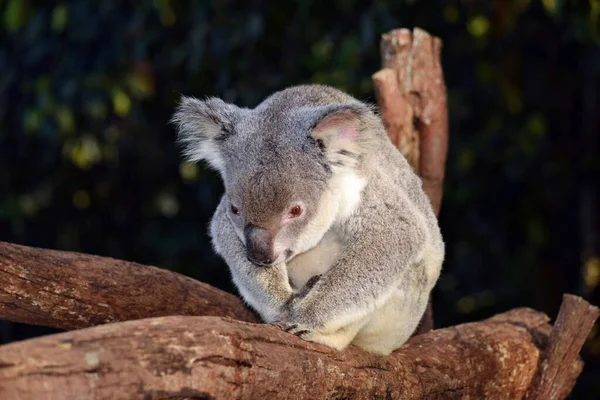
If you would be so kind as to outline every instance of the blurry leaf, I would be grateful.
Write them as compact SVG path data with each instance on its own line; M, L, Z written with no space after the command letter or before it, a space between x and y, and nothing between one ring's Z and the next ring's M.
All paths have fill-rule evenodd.
M458 21L459 17L459 12L457 7L452 5L447 5L449 6L444 7L443 13L444 17L445 20L450 23L454 23Z
M530 117L527 122L527 128L529 132L533 134L533 136L538 138L543 136L546 130L546 124L543 115L539 114L535 114Z
M468 314L474 311L476 304L476 303L475 299L471 296L465 296L458 300L458 301L456 305L457 311L462 314Z
M42 114L40 110L34 109L26 109L24 113L23 120L23 128L26 133L31 133L37 131L40 127L42 120Z
M141 98L145 98L150 96L154 94L154 83L153 79L151 75L142 71L138 69L127 76L126 80L127 84L133 95Z
M317 64L322 64L326 62L330 59L333 46L333 42L326 38L316 43L312 46L311 51L312 55Z
M161 21L164 26L171 26L175 24L176 20L176 15L172 7L170 0L155 0L154 3L158 9L160 13L160 17Z
M7 196L0 197L0 220L5 219L10 219L19 213L20 207L18 199L13 195Z
M520 113L523 107L522 99L521 94L517 88L513 86L506 86L503 91L506 103L506 107L512 114L516 114Z
M470 170L473 165L475 160L475 156L474 152L470 149L465 147L461 149L458 158L458 163L459 169L463 171L467 171Z
M87 191L83 190L77 190L73 195L72 202L75 207L76 208L82 210L88 209L90 205L91 201L90 197Z
M31 217L35 215L39 211L39 206L35 198L31 195L24 195L19 198L19 206L22 212L26 216Z
M484 62L482 62L477 64L477 76L479 80L483 83L488 83L493 80L494 72L493 67L488 63Z
M102 151L103 159L109 162L113 162L113 163L117 161L119 153L119 147L109 143L108 143L103 146L102 147Z
M600 0L589 0L590 8L589 18L590 22L590 28L591 34L593 38L596 43L600 42L600 33L598 30L600 15Z
M314 83L322 84L326 84L330 83L331 80L326 72L318 71L312 75L311 80Z
M558 0L542 0L542 3L546 11L550 14L556 14L557 10Z
M120 132L117 126L113 125L111 125L106 129L105 134L105 136L106 140L110 143L114 143L118 141L120 136Z
M521 13L525 11L530 7L531 3L532 0L515 0L514 2L514 6L515 10L519 13Z
M115 89L113 92L113 99L112 97L114 111L118 116L123 117L127 116L130 111L131 105L131 101L125 92L120 89Z
M467 28L470 34L475 37L481 37L487 34L489 30L490 26L489 20L484 16L478 16L472 19L467 23Z
M36 79L35 84L35 88L36 92L41 93L46 93L50 91L51 89L51 78L47 75L41 75Z
M584 281L587 288L590 291L594 290L600 282L600 257L591 257L585 261L584 268Z
M87 169L101 160L101 153L96 139L92 136L88 135L84 135L83 137L74 142L70 142L65 143L63 150L67 153L74 165L75 165L81 169Z
M163 192L157 197L156 202L158 208L162 215L169 217L174 217L179 211L179 203L176 198L173 194L167 192Z
M184 181L188 182L197 180L199 175L199 169L197 164L190 163L186 162L180 164L179 168L180 174Z
M72 133L75 129L75 119L71 110L65 106L59 106L55 112L55 116L59 126L60 131L64 133Z
M12 33L16 31L22 27L26 21L28 17L28 12L26 2L25 0L9 0L5 8L4 13L4 26L7 31Z
M88 116L94 119L99 120L104 120L108 114L108 108L105 102L96 99L85 103L83 106L85 111Z
M53 9L51 27L52 31L57 32L62 32L64 29L68 21L68 6L65 4L59 4Z
M352 35L347 37L342 41L339 52L338 60L340 68L345 72L349 69L355 67L360 61L360 42L358 36Z

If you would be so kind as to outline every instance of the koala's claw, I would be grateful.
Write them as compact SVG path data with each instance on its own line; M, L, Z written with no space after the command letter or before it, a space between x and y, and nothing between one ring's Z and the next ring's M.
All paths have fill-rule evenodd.
M311 333L311 330L303 326L293 323L278 322L274 322L270 324L277 327L285 332L289 333L304 339L308 335Z

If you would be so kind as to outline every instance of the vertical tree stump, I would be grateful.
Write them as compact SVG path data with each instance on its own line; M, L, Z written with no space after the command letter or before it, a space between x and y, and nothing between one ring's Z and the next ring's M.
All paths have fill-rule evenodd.
M424 190L430 198L436 214L440 212L448 142L448 119L446 89L440 60L442 43L440 39L416 27L412 32L407 29L396 29L382 36L381 45L382 69L372 76L375 94L381 115L390 139L403 154L417 174L422 178ZM427 309L415 334L426 332L433 328L433 316L430 297Z

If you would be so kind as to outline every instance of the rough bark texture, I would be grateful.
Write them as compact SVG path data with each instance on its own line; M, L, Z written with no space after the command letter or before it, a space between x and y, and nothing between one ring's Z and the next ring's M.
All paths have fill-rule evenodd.
M423 187L430 199L437 216L440 210L448 142L448 121L446 91L441 64L441 40L416 27L412 32L407 29L397 29L383 35L381 42L382 69L372 76L378 106L390 139L408 160L410 164L423 180ZM430 298L426 311L415 334L420 334L433 329L433 315Z
M47 326L63 329L75 329L113 322L170 315L197 315L224 316L250 322L258 322L258 318L235 296L195 280L167 270L114 259L77 253L40 249L0 242L0 318L17 322Z
M406 157L413 168L422 177L424 190L429 195L437 215L440 211L448 141L448 122L446 89L440 60L442 43L439 39L416 27L412 32L407 29L394 30L382 36L381 45L381 52L383 69L373 75L375 93L380 112L391 140Z
M527 400L553 400L565 398L571 391L579 374L563 374L564 365L572 365L574 360L578 359L579 351L583 345L595 321L600 315L600 309L585 302L582 298L571 295L564 295L559 313L539 366L537 375L527 395Z
M215 317L166 317L111 324L6 345L0 348L0 398L17 400L68 399L266 399L376 399L473 398L513 399L522 398L533 379L550 329L546 315L527 309L517 309L488 320L434 331L415 337L388 358L370 355L354 347L342 352L304 341L270 326L253 324ZM576 358L562 365L564 376L579 371L582 362Z

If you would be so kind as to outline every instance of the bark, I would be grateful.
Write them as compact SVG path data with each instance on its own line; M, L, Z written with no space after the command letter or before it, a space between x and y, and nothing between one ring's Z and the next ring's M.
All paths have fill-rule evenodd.
M382 69L372 76L375 94L380 112L390 139L407 159L410 164L423 181L423 188L429 197L437 216L440 210L448 142L448 121L446 89L441 64L441 40L416 27L412 32L407 29L397 29L383 35L381 42ZM428 305L415 334L420 334L433 329L433 315L430 296Z
M391 140L405 156L413 168L422 177L424 189L432 202L437 215L440 211L448 141L448 122L446 89L441 64L441 40L416 27L412 32L407 29L397 29L383 35L381 42L381 52L383 69L373 75L375 94L381 115Z
M164 317L111 324L14 343L0 347L0 398L19 400L62 399L300 399L400 399L479 398L512 399L522 398L535 378L551 328L545 315L529 309L517 309L486 320L433 331L413 338L401 348L388 357L372 355L353 347L341 352L297 338L274 327L214 317ZM561 375L572 383L582 367L577 356L563 359ZM579 314L591 324L596 316ZM578 346L568 346L570 354L578 354ZM577 307L589 308L589 304L582 301Z
M527 400L553 400L565 398L571 391L579 374L563 374L564 365L572 365L585 341L595 321L600 315L600 309L585 302L582 298L571 295L564 295L560 310L545 351L540 363L536 377L527 395Z
M260 321L237 297L195 280L167 270L109 258L77 253L40 249L0 242L0 319L64 329L75 329L119 321L171 315L202 315L231 317L242 321L255 322Z

